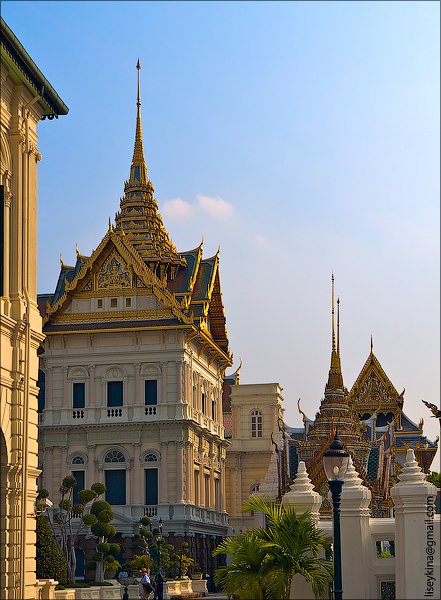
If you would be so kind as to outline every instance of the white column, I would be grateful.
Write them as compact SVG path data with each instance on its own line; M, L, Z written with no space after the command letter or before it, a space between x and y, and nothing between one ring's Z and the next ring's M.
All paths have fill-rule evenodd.
M167 370L167 364L168 363L165 362L161 363L162 369L162 403L167 404L168 400L168 391Z
M90 366L89 364L89 375L88 396L86 400L87 400L86 407L94 407L95 405L95 365L91 364Z
M298 467L297 475L295 481L290 487L290 491L283 496L282 501L283 505L293 506L298 514L302 514L310 510L312 518L318 525L319 517L319 512L322 501L321 495L314 491L314 487L309 478L304 461L300 461ZM291 582L290 598L300 598L306 600L315 598L311 585L305 579L302 575L296 574Z
M177 442L176 447L176 503L184 503L183 494L183 468L184 450L182 442Z
M439 520L435 525L434 518L437 488L427 481L425 476L415 459L414 450L408 449L406 456L406 462L399 477L399 481L391 490L391 496L395 505L395 565L396 597L402 600L409 600L419 598L440 598L440 577Z
M68 449L66 446L62 446L64 447L61 447L61 478L65 478L64 477L67 473L68 468L67 461L67 453Z
M53 367L49 366L45 368L45 409L51 409L53 405Z
M143 404L144 402L141 395L140 384L140 367L141 367L140 363L136 363L134 364L135 372L135 397L134 404Z
M96 450L96 445L92 444L87 445L88 455L88 459L87 478L86 486L89 490L93 484L98 481L96 474L96 460L95 456Z
M53 475L52 477L53 469L53 447L46 447L44 450L43 485L42 487L49 492L49 498L52 499L54 498L53 482Z
M134 450L133 465L133 488L132 503L136 505L140 505L144 504L144 500L142 496L141 487L141 482L143 479L143 473L141 468L140 455L141 443L133 443Z
M168 493L168 442L161 442L161 459L159 477L159 504L166 504L169 502Z
M4 256L2 257L3 261L3 272L4 276L3 295L7 299L9 296L10 261L10 256L9 252L10 248L10 212L12 195L10 191L10 184L12 175L10 171L5 171L3 183L4 183ZM9 306L8 311L9 313Z
M356 471L350 458L347 472L345 476L341 497L341 545L342 567L342 580L344 595L352 600L374 598L376 593L374 582L369 569L366 569L366 565L372 563L372 542L369 528L371 492L363 484ZM358 560L353 560L355 555Z
M290 487L290 491L285 494L282 498L282 504L288 506L293 506L298 514L302 514L309 511L316 524L319 522L319 512L322 502L322 497L319 493L314 491L314 487L309 478L304 461L300 461L298 467L296 478Z
M178 400L177 398L178 403L182 403L184 402L183 393L183 366L182 362L178 362L177 364L178 392Z
M72 408L72 404L71 397L69 393L69 385L68 376L68 367L63 367L62 371L63 373L63 392L62 407L65 408Z

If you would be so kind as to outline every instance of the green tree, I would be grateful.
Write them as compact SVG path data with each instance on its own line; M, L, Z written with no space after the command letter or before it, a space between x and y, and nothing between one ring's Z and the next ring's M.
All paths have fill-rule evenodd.
M101 483L94 483L90 489L82 489L78 494L81 503L73 504L73 492L77 483L73 475L66 475L63 480L60 489L61 498L57 508L52 511L52 518L49 522L53 532L67 563L67 579L70 584L75 582L76 559L75 550L79 537L89 526L92 534L98 538L97 545L107 541L116 534L115 528L109 524L113 517L110 505L105 501L96 499L106 492L106 487ZM111 544L113 551L103 552L97 551L95 555L96 569L96 581L103 581L105 570L110 574L115 572L119 565L116 559L120 551L119 545ZM43 489L38 494L37 501L48 497L48 491Z
M288 598L293 577L299 573L311 584L314 594L318 597L325 593L327 583L332 575L332 562L322 556L325 551L331 552L331 539L323 535L315 525L309 513L297 515L292 507L285 507L280 503L253 497L244 503L243 511L261 511L266 517L267 527L245 531L235 538L227 538L213 552L214 556L225 554L231 555L231 564L218 569L215 574L215 581L230 595L234 594L242 599L253 598L257 600L284 600Z
M427 480L433 484L438 488L441 488L441 473L430 471L428 475L427 476Z
M67 564L64 556L54 536L48 521L44 516L37 516L36 523L36 572L37 578L44 579L55 579L61 584L67 583Z

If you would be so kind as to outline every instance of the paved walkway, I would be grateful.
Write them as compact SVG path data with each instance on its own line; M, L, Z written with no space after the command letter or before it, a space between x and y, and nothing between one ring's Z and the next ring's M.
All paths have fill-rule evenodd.
M209 594L205 597L208 598L211 600L227 600L227 596L223 594L225 593L219 592L215 592L211 593L207 593Z

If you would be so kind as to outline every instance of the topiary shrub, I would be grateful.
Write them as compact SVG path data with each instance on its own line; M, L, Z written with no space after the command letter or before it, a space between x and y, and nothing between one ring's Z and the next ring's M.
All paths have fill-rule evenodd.
M46 518L42 516L38 516L36 520L36 574L38 579L55 579L62 585L67 583L67 564L64 556L59 546L54 537L49 524Z

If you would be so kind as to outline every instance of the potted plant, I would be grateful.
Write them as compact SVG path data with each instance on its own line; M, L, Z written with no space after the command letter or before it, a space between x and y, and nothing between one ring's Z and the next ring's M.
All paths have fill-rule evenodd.
M199 564L195 563L192 568L191 579L196 580L201 580L202 578L202 572L200 567Z

